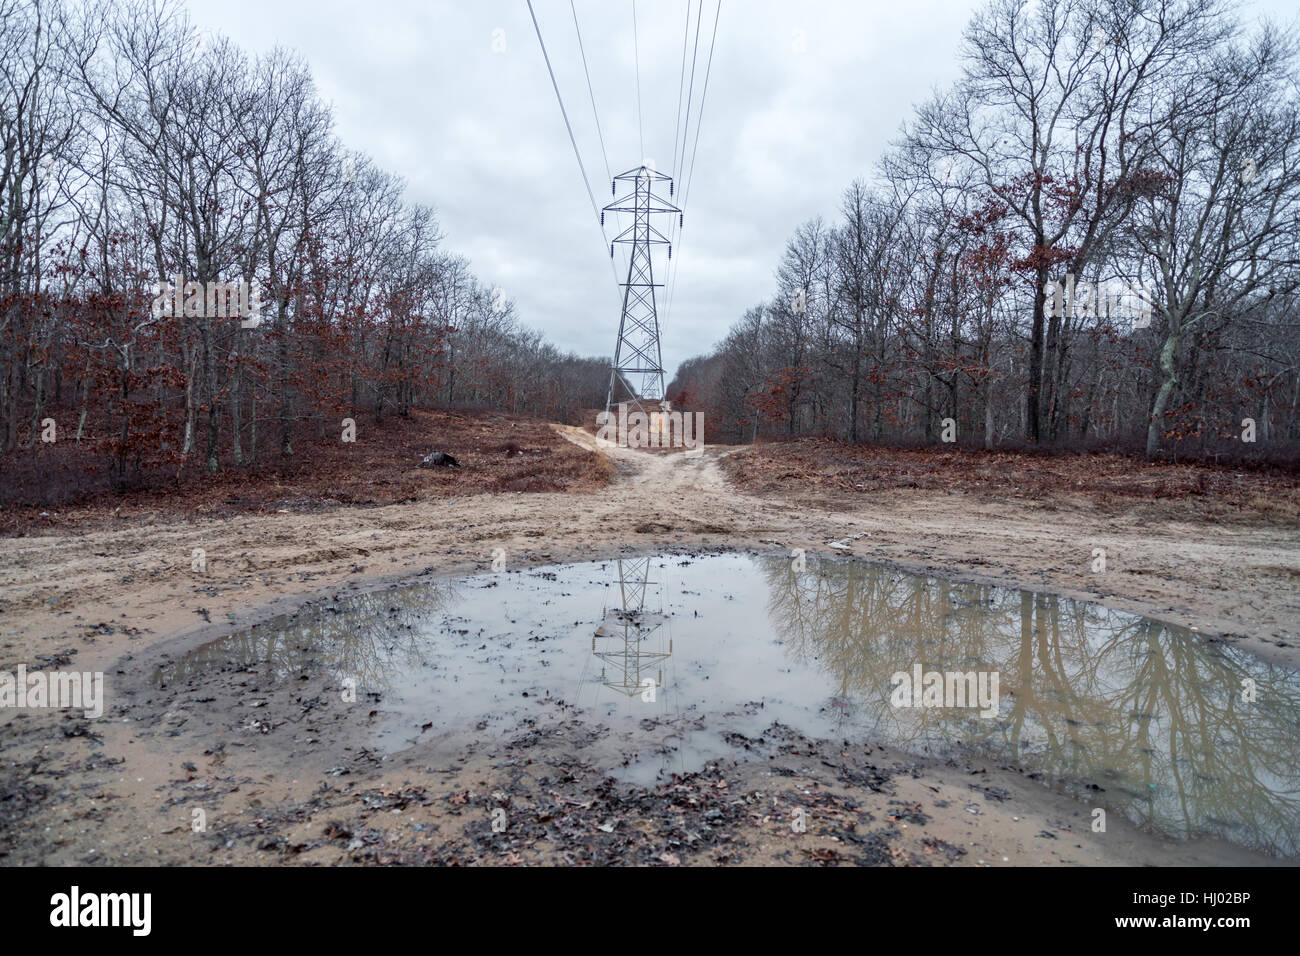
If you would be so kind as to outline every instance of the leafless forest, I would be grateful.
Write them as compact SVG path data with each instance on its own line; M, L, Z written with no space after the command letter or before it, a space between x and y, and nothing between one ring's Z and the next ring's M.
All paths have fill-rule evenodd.
M995 0L974 15L965 37L962 80L906 116L887 156L861 158L872 174L848 185L836 221L808 220L788 242L768 298L740 316L724 342L680 368L668 393L678 407L704 411L711 441L741 442L810 434L863 442L1118 449L1152 457L1293 461L1300 446L1300 346L1295 309L1300 268L1300 147L1295 38L1278 28L1240 25L1221 0L1092 0L1066 3ZM5 473L63 470L100 488L124 488L168 474L250 470L294 456L296 442L333 436L344 416L372 422L420 408L487 408L561 420L602 403L609 359L561 354L444 240L435 210L407 201L403 182L339 140L305 63L283 50L258 59L196 30L174 5L0 0L0 138L0 452ZM259 321L244 323L199 308L180 316L156 314L155 282L174 276L199 285L251 281L262 289ZM1052 285L1099 291L1053 299Z
M486 407L557 419L602 399L607 363L565 356L519 322L512 302L477 278L444 240L434 210L406 201L403 182L339 141L305 64L288 51L251 59L227 41L205 37L173 5L5 1L0 6L3 166L0 170L0 363L0 444L7 470L31 468L38 455L84 467L94 482L126 487L162 469L220 470L293 455L296 436L337 436L344 415L372 422L422 406ZM154 315L155 282L179 274L188 282L256 281L263 299L259 325L207 314ZM57 442L41 440L53 420Z
M1300 139L1294 38L1271 28L1246 30L1216 1L1033 3L999 0L984 7L966 28L962 81L917 108L872 178L847 185L837 221L809 220L788 241L769 300L748 310L715 351L680 368L672 390L679 403L708 409L715 439L736 440L826 433L852 441L938 441L949 417L958 441L992 448L1025 444L1122 449L1157 456L1294 459L1299 428L1300 352L1296 304L1300 226ZM1048 288L1072 279L1106 291L1055 309Z
M197 899L231 899L266 879L292 904L294 867L548 867L711 867L1037 868L988 892L946 894L947 923L983 928L1008 895L1077 904L1030 907L1050 933L1266 928L1276 893L1250 869L1300 863L1300 13L1277 0L384 0L0 0L0 871L16 924L113 932L164 938L193 939ZM886 877L892 919L932 918L933 902ZM393 880L342 888L360 913L393 911ZM342 920L281 920L300 949L318 922L334 947ZM1106 878L1039 876L1065 867L1106 867ZM1185 880L1187 867L1223 867L1211 880ZM412 905L431 896L423 868Z

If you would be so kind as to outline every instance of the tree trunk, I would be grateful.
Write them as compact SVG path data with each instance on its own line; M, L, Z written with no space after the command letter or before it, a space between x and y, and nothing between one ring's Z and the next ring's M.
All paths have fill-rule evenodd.
M1165 377L1156 395L1147 430L1146 455L1148 459L1154 458L1158 452L1164 423L1164 415L1177 380L1175 369L1175 357L1182 332L1176 331L1178 324L1175 320L1170 322L1171 328L1160 355L1160 367Z
M1046 289L1048 270L1045 266L1038 269L1035 293L1031 339L1029 377L1029 387L1026 397L1026 438L1031 442L1038 443L1040 435L1040 425L1041 393L1043 372Z

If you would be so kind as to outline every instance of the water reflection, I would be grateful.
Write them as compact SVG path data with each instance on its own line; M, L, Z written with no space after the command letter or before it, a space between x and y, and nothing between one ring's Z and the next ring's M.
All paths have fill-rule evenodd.
M264 666L270 678L282 681L313 667L325 668L340 683L351 678L359 689L381 692L391 689L393 676L426 664L427 637L420 624L460 596L454 582L439 580L396 591L360 595L314 609L305 617L283 615L254 628L245 629L206 644L158 668L153 675L154 686L163 687L200 678L206 673L235 667Z
M651 557L616 560L619 607L605 607L601 623L592 636L592 653L601 663L600 681L606 686L630 697L639 695L648 700L654 698L664 685L662 664L672 654L672 640L668 639L667 650L655 650L651 639L667 620L662 611L647 610L645 604L648 590L659 582L651 580Z
M787 558L723 554L694 558L637 558L431 582L351 600L212 643L158 670L158 684L199 683L215 670L269 663L270 677L288 680L313 666L382 693L377 744L391 751L459 729L508 733L543 700L577 699L589 717L612 727L643 755L627 772L653 774L733 753L728 734L757 735L776 720L811 736L872 740L927 754L969 748L1162 833L1182 837L1212 835L1285 856L1300 854L1300 682L1296 674L1168 624L1056 596L914 576L858 561L811 560L798 572ZM891 675L918 666L925 670L999 673L1000 698L996 716L983 720L973 708L897 708L890 703ZM1246 678L1258 688L1254 703L1241 699Z
M959 742L983 749L996 759L1040 772L1072 792L1166 832L1184 836L1212 834L1294 856L1300 827L1300 683L1294 673L1207 641L1184 628L1050 595L922 578L858 562L823 561L796 572L785 559L762 561L770 595L769 614L796 658L815 663L833 678L839 698L852 702L854 712L844 718L895 744L929 751ZM919 663L928 668L999 671L1002 703L997 720L981 720L970 709L897 709L889 703L890 675ZM1257 686L1256 701L1247 704L1241 694L1247 677Z

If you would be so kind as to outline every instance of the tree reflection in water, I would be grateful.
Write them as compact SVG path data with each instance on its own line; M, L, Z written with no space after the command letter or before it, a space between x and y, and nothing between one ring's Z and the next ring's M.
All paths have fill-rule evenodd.
M1052 595L924 578L857 561L810 560L800 573L785 558L763 558L771 620L797 660L815 663L833 678L844 722L864 727L892 745L932 751L959 744L974 746L994 759L1040 773L1064 789L1166 833L1182 836L1214 835L1285 856L1300 851L1300 682L1295 674L1172 625ZM895 708L889 703L890 675L918 663L928 670L994 670L1000 673L1001 705L998 718L981 720L973 709ZM1255 681L1257 701L1242 701L1245 678Z
M302 616L280 616L261 626L241 630L206 644L154 671L153 684L162 687L201 678L208 672L229 668L269 665L269 677L280 681L314 667L327 669L341 686L344 679L355 679L358 693L387 691L392 673L423 666L427 620L458 598L453 582L437 581L394 590L354 596L345 601L327 605Z
M158 669L156 683L193 686L213 674L244 665L283 681L315 668L383 694L391 725L384 746L409 746L432 719L440 728L510 726L539 692L568 700L575 692L587 714L617 727L640 755L634 770L681 770L732 751L728 731L752 737L777 720L812 735L875 739L921 753L972 747L999 763L1017 765L1059 788L1172 836L1218 836L1279 855L1300 856L1300 682L1295 674L1174 626L1051 595L925 578L856 561L812 559L797 573L788 559L733 555L639 558L441 581L360 597L234 634ZM997 671L1000 693L998 716L981 720L976 709L896 708L890 704L891 676L920 664L925 671ZM1256 702L1241 700L1246 677L1257 685ZM645 702L647 680L658 693Z

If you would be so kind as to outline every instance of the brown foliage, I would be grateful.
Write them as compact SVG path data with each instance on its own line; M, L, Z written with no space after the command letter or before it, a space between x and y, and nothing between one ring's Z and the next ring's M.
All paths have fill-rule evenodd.
M367 417L357 420L357 442L343 444L336 429L322 439L306 435L295 438L293 458L261 463L257 473L232 467L212 477L196 466L179 473L155 473L144 487L119 495L105 483L89 492L73 460L79 454L75 441L37 446L37 456L24 459L28 473L9 472L5 477L7 505L0 513L0 534L22 535L145 515L215 517L282 511L311 512L347 505L378 506L426 499L490 493L578 491L605 486L613 475L607 459L566 441L544 422L508 414L413 410L410 417L387 416L378 424ZM457 469L419 469L420 458L436 449L453 455L462 466ZM51 482L51 475L68 474L67 483ZM63 488L59 504L50 501Z
M1176 501L1209 518L1217 515L1271 519L1300 517L1300 469L1155 463L1116 454L1054 454L995 451L945 447L910 449L855 446L826 439L810 438L760 445L728 456L723 463L730 480L751 493L830 492L861 496L903 488L966 494L992 501L1018 499L1116 509L1159 500Z

